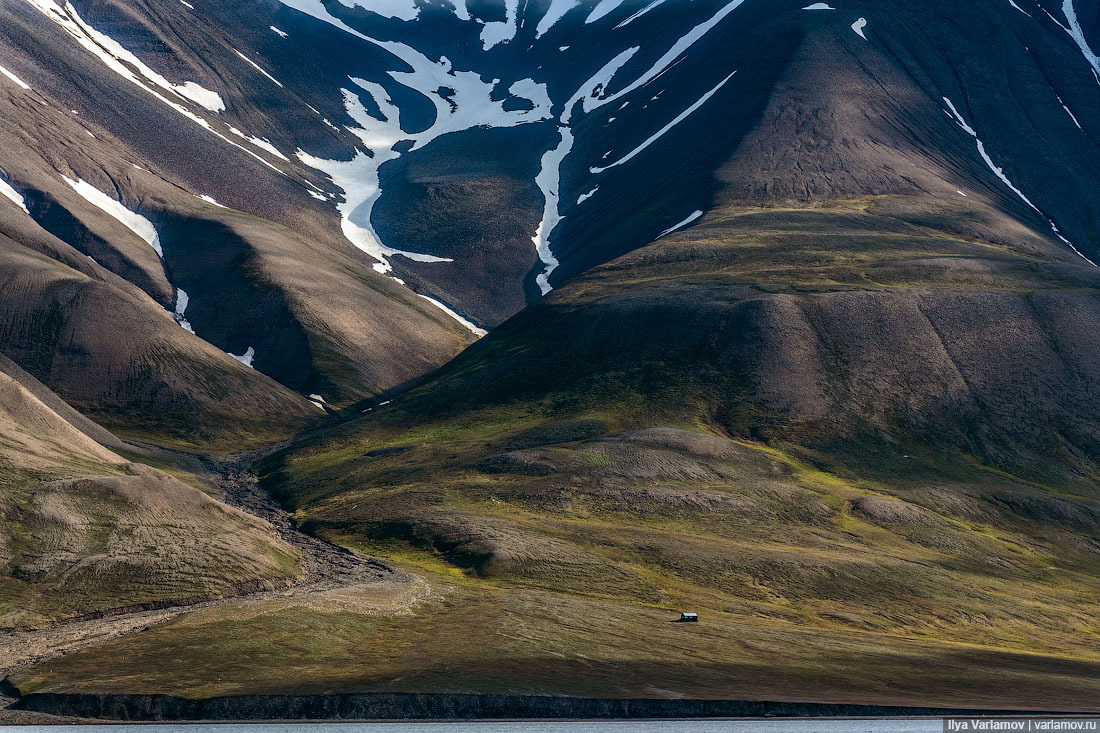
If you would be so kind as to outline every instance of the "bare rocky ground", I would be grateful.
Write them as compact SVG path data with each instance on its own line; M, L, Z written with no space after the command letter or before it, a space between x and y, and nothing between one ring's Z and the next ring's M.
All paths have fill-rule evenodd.
M406 592L396 594L397 601L387 601L393 608L376 607L380 610L402 610L397 607L410 605L427 593L427 586L416 577L350 550L333 545L299 531L292 517L259 487L250 467L258 458L286 446L279 444L222 458L172 452L172 457L213 489L222 501L267 521L281 538L301 553L301 576L288 588L271 588L184 605L133 612L109 613L102 617L64 622L40 629L0 632L0 724L45 724L74 722L70 719L9 709L17 692L4 682L14 672L58 656L134 633L139 633L183 614L212 608L282 601L296 603L314 599L345 600L347 591L359 591L389 599L393 598L392 585L407 586ZM134 445L143 451L164 454L166 450L150 445Z

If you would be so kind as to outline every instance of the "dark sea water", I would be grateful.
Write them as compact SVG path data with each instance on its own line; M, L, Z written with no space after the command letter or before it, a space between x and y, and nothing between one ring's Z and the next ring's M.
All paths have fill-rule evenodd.
M689 733L941 733L943 723L938 719L894 719L868 720L767 720L745 721L643 721L465 722L247 724L235 723L187 724L153 724L134 726L119 725L75 726L0 726L1 733L230 733L237 731L252 733L543 733Z

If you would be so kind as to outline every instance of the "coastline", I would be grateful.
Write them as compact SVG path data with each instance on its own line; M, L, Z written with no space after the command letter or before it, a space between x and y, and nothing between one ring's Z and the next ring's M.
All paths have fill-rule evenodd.
M247 695L218 697L196 700L166 695L30 693L20 698L7 710L99 722L223 721L228 722L474 720L587 720L825 718L894 718L1051 715L1040 711L963 709L928 707L733 700L672 699L612 699L559 697L528 695L433 693L349 693L326 695ZM1090 715L1096 712L1058 712L1053 715ZM5 723L5 711L0 711L0 724Z

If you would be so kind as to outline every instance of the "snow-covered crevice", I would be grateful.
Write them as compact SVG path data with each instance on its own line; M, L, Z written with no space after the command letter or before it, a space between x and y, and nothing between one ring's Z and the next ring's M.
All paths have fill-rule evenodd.
M648 4L615 26L616 30L626 26L635 20L645 15L655 8L664 3L664 0L651 0Z
M154 249L159 257L163 258L163 254L158 233L151 221L143 216L127 208L121 203L92 185L78 178L74 180L64 176L63 180L78 194L87 201L120 222L146 242Z
M1026 11L1015 2L1015 0L1009 0L1010 5L1017 10L1030 18L1034 17Z
M956 123L962 130L975 139L978 151L983 160L996 177L1025 203L1047 221L1053 233L1079 256L1091 265L1097 266L1095 262L1087 257L1069 240L1062 234L1053 220L1039 209L1021 190L1014 185L1004 172L1003 168L997 166L988 153L983 141L979 138L975 128L968 124L965 119L950 99L944 96L944 101L949 108L945 111Z
M1065 103L1059 95L1057 98L1059 103L1079 129L1083 130L1082 126L1074 114Z
M1063 11L1068 23L1068 27L1062 27L1073 39L1092 68L1094 76L1100 84L1100 58L1093 52L1088 43L1076 13L1073 0L1063 0Z
M30 91L31 87L25 82L12 72L3 66L0 66L0 75L2 75L25 91Z
M681 221L665 230L660 233L657 238L659 239L683 228L701 218L705 213L701 210L696 210Z
M63 180L84 199L121 223L150 245L163 262L164 254L158 233L153 223L147 218L127 208L121 203L89 183L79 178L73 179L63 176ZM184 290L177 287L175 305L172 314L177 323L190 333L196 334L185 315L190 299ZM211 202L217 204L208 197L199 197Z
M281 160L289 162L289 158L275 147L268 139L249 135L230 125L228 128L231 133L249 142L257 148L265 151L277 158Z
M235 54L280 88L284 87L284 85L254 61L238 50L234 49Z
M173 316L179 325L187 331L193 334L196 334L185 315L189 302L189 295L183 290L177 287L176 292L176 302Z
M29 211L26 205L24 197L12 186L2 178L0 178L0 197L6 199L21 209L29 215Z
M536 282L542 295L546 295L553 289L549 282L549 277L560 264L550 248L550 236L562 218L559 203L559 187L562 162L572 149L574 138L572 131L566 124L559 128L560 142L556 147L545 153L542 159L540 171L536 178L536 184L544 195L544 210L542 218L532 239L537 254L543 265L543 271L536 276Z
M488 332L478 326L438 300L425 295L418 296L427 301L437 308L441 310L454 320L460 324L478 338L484 337Z

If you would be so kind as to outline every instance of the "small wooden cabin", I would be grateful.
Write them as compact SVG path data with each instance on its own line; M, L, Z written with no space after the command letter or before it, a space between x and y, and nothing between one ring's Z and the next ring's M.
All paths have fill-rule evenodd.
M698 622L699 618L697 613L689 612L682 612L679 621L682 622Z

